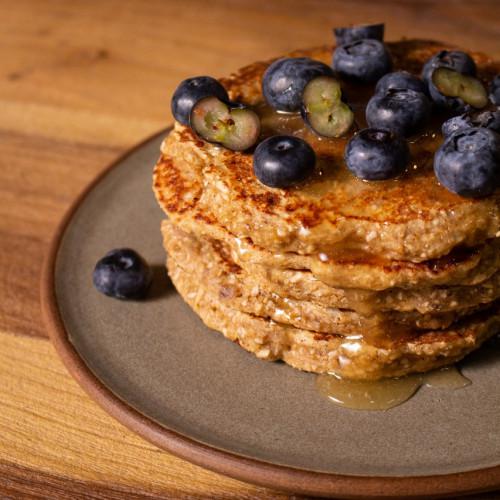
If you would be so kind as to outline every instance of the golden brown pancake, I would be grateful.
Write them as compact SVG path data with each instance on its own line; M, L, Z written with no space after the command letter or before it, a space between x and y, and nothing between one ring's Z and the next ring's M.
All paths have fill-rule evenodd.
M476 348L499 328L500 242L500 191L482 199L464 198L449 192L436 181L432 166L434 153L442 141L440 127L444 117L438 115L426 129L408 139L412 158L407 171L395 180L367 182L357 179L347 169L342 158L345 146L355 130L340 139L320 139L305 126L300 115L279 115L265 104L261 91L261 76L271 61L255 63L222 80L231 98L251 106L261 117L262 138L274 134L291 134L305 139L316 150L317 162L315 173L306 183L287 189L272 189L261 184L253 174L252 152L234 152L201 140L188 128L178 123L163 143L154 174L154 193L169 219L162 226L170 276L177 289L205 323L263 359L282 359L296 368L316 372L332 371L349 378L373 379L433 369L454 362ZM395 67L419 74L425 61L438 51L449 47L430 41L405 41L388 43ZM364 107L374 88L342 82L344 95L353 108L358 127L364 127ZM500 71L500 65L481 53L470 53L478 65L478 77L487 82ZM293 56L308 56L330 64L332 47L323 47L289 54Z
M488 240L483 244L472 248L461 247L440 258L421 262L398 261L376 256L361 256L353 252L342 255L330 255L325 260L323 254L303 255L292 252L274 252L253 244L250 238L237 237L224 228L209 216L193 218L187 214L175 223L185 231L195 234L202 234L225 242L231 250L234 259L240 266L257 264L274 269L285 269L308 270L319 280L333 287L357 288L371 290L383 290L394 287L409 288L443 285L476 285L491 277L499 269L500 259L500 238Z
M226 337L262 359L275 360L281 359L295 368L316 373L331 372L343 377L355 379L375 379L401 376L414 372L424 372L458 361L497 332L500 325L500 316L498 308L457 323L448 329L425 331L414 337L401 338L389 347L379 347L356 338L324 334L295 327L233 309L221 303L217 295L198 286L197 276L184 271L172 260L167 261L169 274L178 291L208 327L221 332Z
M372 339L378 338L385 339L388 325L394 337L396 329L407 336L409 329L445 329L460 318L471 314L482 307L479 305L469 305L444 312L422 314L416 311L386 311L365 315L347 308L327 307L308 301L292 299L287 295L280 296L276 291L269 291L260 286L260 281L252 279L251 272L237 265L219 240L200 238L184 232L166 220L162 227L164 245L171 260L189 275L196 277L197 286L211 292L224 305L253 315L271 319L278 322L317 332L344 335L362 334L366 337L368 331Z
M255 106L264 118L264 134L269 134L283 127L304 138L312 145L318 156L316 174L305 184L292 189L273 189L259 183L252 171L252 153L236 152L199 140L191 130L178 124L162 148L163 158L156 167L154 185L159 203L173 221L181 220L189 211L194 217L212 215L220 224L239 237L249 237L255 245L277 252L295 252L308 255L348 253L355 251L391 259L418 262L442 257L458 246L476 246L491 238L495 238L500 228L500 193L479 200L461 197L449 192L437 182L432 168L433 154L441 142L439 123L409 139L412 156L408 171L396 180L369 182L360 181L345 168L342 154L349 137L325 140L319 139L299 120L299 126L281 118L264 106L260 86L261 75L269 63L257 63L241 70L223 82L231 97ZM433 42L405 41L389 43L388 47L393 57L395 68L419 72L426 59L439 50L449 48ZM481 54L473 53L480 78L487 79L500 72L500 66ZM362 108L368 98L366 87L344 84L344 91L354 108ZM301 54L329 63L331 59L332 47L301 51ZM358 120L362 126L362 115L358 113Z

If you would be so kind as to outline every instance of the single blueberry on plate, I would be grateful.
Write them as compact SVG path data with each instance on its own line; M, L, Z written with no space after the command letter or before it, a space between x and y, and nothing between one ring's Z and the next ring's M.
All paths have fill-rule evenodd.
M467 113L453 117L444 122L442 126L442 132L443 136L447 137L460 130L463 130L474 127L482 127L490 129L500 134L500 110L496 110L494 111L484 111L471 113Z
M482 197L490 194L499 187L500 179L500 135L486 128L477 127L458 131L448 137L437 151L434 158L434 171L440 183L447 189L452 192L465 197Z
M260 143L255 150L253 160L253 167L256 177L266 186L277 188L286 188L301 182L308 178L314 170L316 160L316 156L311 146L302 139L292 136L272 136Z
M350 27L333 28L337 46L364 39L375 39L383 42L385 26L382 22L381 24L372 24L372 25L366 24L358 25Z
M187 79L181 82L172 96L171 105L172 114L177 121L184 125L189 125L189 120L192 109L195 104L202 99L209 96L214 96L223 101L229 101L228 94L222 85L214 78L207 76L200 76Z
M422 79L428 84L430 80L433 72L436 68L442 67L452 69L460 73L472 76L476 76L476 65L473 59L467 54L461 51L452 51L442 50L430 58L424 65L422 73Z
M427 87L421 79L414 75L406 71L397 71L384 75L377 83L375 89L375 93L385 94L389 89L409 89L426 94L427 92Z
M391 58L387 49L383 43L377 40L371 39L365 39L337 47L333 55L333 68L342 77L364 83L374 82L390 71L392 64Z
M490 85L489 90L489 98L492 103L496 106L500 106L500 75L496 75L493 79Z
M344 158L347 166L350 171L359 178L366 180L383 180L395 177L402 173L408 164L410 154L408 146L404 138L388 130L380 129L368 128L362 130L350 140L345 149Z
M409 89L397 89L391 88L384 94L375 94L369 101L366 108L366 119L369 127L391 130L405 136L411 135L421 126L427 122L430 116L431 110L431 103L423 93Z
M279 59L271 64L264 73L262 83L262 89L264 97L270 106L279 111L292 112L300 111L303 91L308 82L314 78L321 76L334 76L332 68L321 62L305 57L300 57L296 58L285 58Z
M127 248L121 248L110 251L98 261L93 272L93 282L98 291L109 296L120 299L139 299L145 296L151 283L152 277L152 272L145 260L134 250Z

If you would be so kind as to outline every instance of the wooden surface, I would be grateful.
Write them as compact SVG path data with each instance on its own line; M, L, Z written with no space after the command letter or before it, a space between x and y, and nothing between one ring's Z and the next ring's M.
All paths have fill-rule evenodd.
M0 261L0 498L114 498L176 498L273 499L292 497L242 483L195 467L155 448L115 422L93 403L68 375L48 341L41 321L38 286L44 253L57 223L76 194L102 169L123 151L171 122L168 99L180 79L197 74L224 75L242 65L300 47L330 42L332 25L383 20L387 23L387 38L412 37L438 38L500 57L500 2L490 1L311 1L139 1L114 0L76 1L0 0Z

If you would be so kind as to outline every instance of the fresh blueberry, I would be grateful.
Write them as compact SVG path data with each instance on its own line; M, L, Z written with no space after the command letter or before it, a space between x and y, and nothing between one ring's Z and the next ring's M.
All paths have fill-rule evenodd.
M489 195L500 185L500 136L489 129L477 127L459 131L448 137L436 153L434 159L434 171L440 183L448 190L465 197L481 197Z
M345 78L365 83L374 82L390 71L392 64L391 58L387 49L383 43L377 40L371 39L364 39L337 47L333 56L333 67L335 71Z
M354 115L350 107L341 100L342 95L340 83L335 78L322 76L311 80L305 87L302 98L303 102L301 113L306 124L317 134L324 137L339 137L343 135L352 127L354 120Z
M471 115L471 122L473 126L478 127L482 127L487 128L495 132L500 133L500 110L499 109L492 111L483 111L475 113Z
M458 97L453 97L445 96L438 91L433 83L431 82L428 87L430 96L434 104L439 108L448 112L453 115L465 113L472 109L471 106L467 105L463 100Z
M385 25L382 22L381 24L365 25L360 25L349 27L345 27L335 28L334 31L337 46L338 46L364 39L375 39L383 42Z
M455 70L460 73L472 76L476 76L476 65L473 59L467 54L461 51L452 51L442 50L430 58L424 65L422 73L422 78L427 84L430 81L433 71L439 67L443 67Z
M444 137L447 137L460 130L463 130L472 127L469 114L464 113L460 115L454 116L447 120L442 124L441 130Z
M467 111L469 108L463 100L457 97L448 97L443 95L436 87L432 81L433 72L438 68L447 68L469 76L476 76L476 65L473 59L467 54L461 51L452 51L442 50L430 58L424 65L422 73L422 78L427 85L429 94L434 102L438 107L445 108L457 114Z
M171 105L172 114L177 121L184 125L189 125L189 119L193 107L197 102L206 97L214 96L225 102L229 100L227 92L221 84L214 78L207 76L200 76L187 79L181 82L172 96Z
M226 103L215 97L204 97L195 104L192 110L190 118L190 125L192 129L200 137L209 142L220 144L229 149L236 151L243 151L253 146L257 141L260 134L261 126L259 116L252 110L238 103Z
M388 130L369 128L362 130L349 141L345 151L344 158L348 168L356 176L365 180L383 180L395 177L402 173L407 165L409 160L409 149L405 139Z
M460 130L476 127L483 127L494 131L500 134L500 110L493 111L484 111L473 113L467 113L453 117L444 122L442 126L442 132L443 136L447 137Z
M488 96L485 88L481 81L472 76L464 74L448 68L441 67L434 70L429 83L429 90L431 97L436 105L458 113L468 109L480 109L484 107L488 104Z
M378 93L385 94L390 89L409 89L426 94L427 90L426 86L422 80L416 76L406 71L396 71L385 75L378 81L375 88L375 92Z
M110 251L101 259L96 264L93 274L93 282L98 291L109 296L120 299L138 299L144 297L150 285L152 278L152 273L148 265L145 261L138 253L131 249L127 248L123 248Z
M431 111L431 103L423 93L409 89L403 89L391 88L384 94L375 94L369 101L366 108L366 119L369 127L390 130L405 136L411 135L414 132L429 119Z
M333 72L331 67L319 61L304 57L297 58L282 58L272 63L267 69L263 76L262 85L263 95L270 106L277 110L289 112L293 112L300 111L302 100L302 95L304 88L308 82L314 78L321 76L329 76L333 77Z
M314 169L316 161L316 157L314 151L308 143L301 139L293 136L272 136L259 144L255 150L253 160L253 167L256 177L265 185L276 188L285 188L301 182L311 175Z
M490 85L489 90L489 98L492 103L496 106L500 106L500 74L495 76Z

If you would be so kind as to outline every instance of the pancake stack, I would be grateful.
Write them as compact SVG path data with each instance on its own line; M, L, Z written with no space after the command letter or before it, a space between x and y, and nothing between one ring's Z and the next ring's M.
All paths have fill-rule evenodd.
M282 360L299 369L318 373L329 372L353 379L377 379L430 370L459 360L500 329L500 193L478 200L453 195L437 183L432 168L433 154L442 141L438 123L410 141L412 167L398 180L365 182L353 177L342 163L343 151L349 137L323 141L308 129L298 115L279 115L265 106L259 82L269 62L251 65L222 81L231 98L252 106L261 116L263 136L288 133L304 138L315 150L318 160L313 178L302 185L287 190L270 188L260 184L253 174L251 153L237 153L199 139L190 128L177 123L162 145L162 153L154 171L154 192L168 218L161 224L169 274L179 293L209 327L219 331L261 359ZM449 48L432 42L406 41L388 44L396 68L419 73L424 62L438 50ZM481 77L490 79L500 68L482 54L473 54ZM345 88L355 111L366 106L366 89ZM332 50L331 46L292 54L330 62Z

